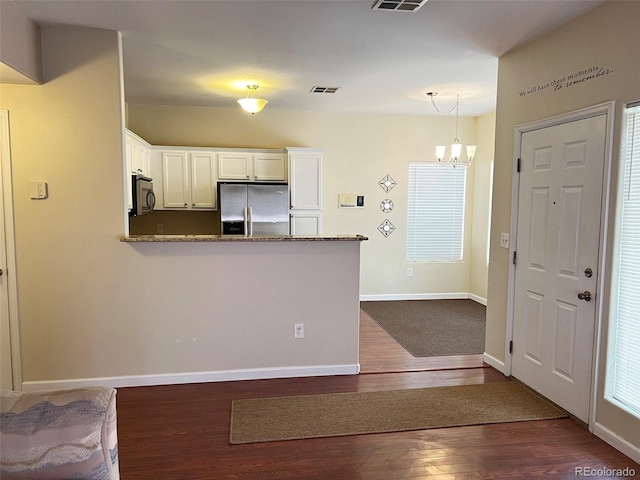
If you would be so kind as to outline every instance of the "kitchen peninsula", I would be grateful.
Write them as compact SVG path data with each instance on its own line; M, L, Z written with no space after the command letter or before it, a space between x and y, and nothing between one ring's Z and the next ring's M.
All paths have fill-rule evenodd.
M272 236L253 236L231 235L130 235L122 238L121 242L128 242L132 243L137 242L281 242L304 241L364 241L369 239L361 235L310 236L285 235L281 236L276 235Z
M357 374L359 370L358 355L359 318L360 244L368 238L361 235L305 236L162 235L130 235L120 239L135 256L133 263L147 274L142 278L133 268L130 274L140 286L135 295L141 317L154 346L163 345L163 349L150 352L164 374L148 377L141 383L158 384L323 375ZM155 317L165 318L162 330L154 330Z

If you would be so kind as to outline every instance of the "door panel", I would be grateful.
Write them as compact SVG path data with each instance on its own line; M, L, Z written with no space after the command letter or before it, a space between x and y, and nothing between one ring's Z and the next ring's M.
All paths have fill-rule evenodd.
M596 296L602 189L605 149L606 114L529 132L522 134L518 219L516 279L515 287L512 371L513 375L584 421L588 421L591 386L594 332L595 328L595 301L579 300L578 293L587 291ZM594 271L590 279L583 273L587 267Z
M530 290L527 294L527 302L525 315L526 341L524 354L527 359L540 366L542 357L543 325L543 316L544 296Z
M574 376L575 343L577 322L577 308L573 305L558 301L556 303L556 319L555 323L556 327L555 336L556 345L554 347L553 372L564 377L568 381L572 381Z
M248 204L251 208L251 212L254 235L289 235L288 190L286 185L252 185L248 187Z

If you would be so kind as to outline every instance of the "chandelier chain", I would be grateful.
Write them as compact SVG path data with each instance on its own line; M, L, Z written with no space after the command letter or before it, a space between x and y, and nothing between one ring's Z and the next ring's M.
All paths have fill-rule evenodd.
M445 112L440 111L432 98L436 95L434 94L430 94L428 95L437 113L441 115L447 115L451 113L455 110L457 109L459 102L459 95L456 95L457 99L455 104L449 111Z

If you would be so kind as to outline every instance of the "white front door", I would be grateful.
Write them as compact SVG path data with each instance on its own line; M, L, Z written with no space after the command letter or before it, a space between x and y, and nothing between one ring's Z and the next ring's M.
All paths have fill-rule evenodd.
M7 277L7 236L5 216L5 196L6 190L4 186L8 179L3 177L6 173L5 165L9 164L8 154L9 150L8 145L8 117L6 111L0 111L0 388L5 389L13 389L11 338L9 312L9 291Z
M607 122L606 114L523 133L521 140L520 181L516 249L512 373L517 378L585 422L589 419L596 306L601 214Z

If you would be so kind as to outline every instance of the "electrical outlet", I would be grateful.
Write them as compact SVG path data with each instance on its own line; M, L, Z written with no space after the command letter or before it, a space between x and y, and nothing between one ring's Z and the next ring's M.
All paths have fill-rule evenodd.
M509 243L510 237L508 233L501 233L500 242L500 247L503 248L508 249L509 247Z
M163 233L163 224L157 224L157 233Z
M410 266L408 269L407 267L407 271L406 273L407 277L412 277L413 273L413 270Z
M296 339L300 339L304 338L304 324L300 323L294 325L294 338Z

